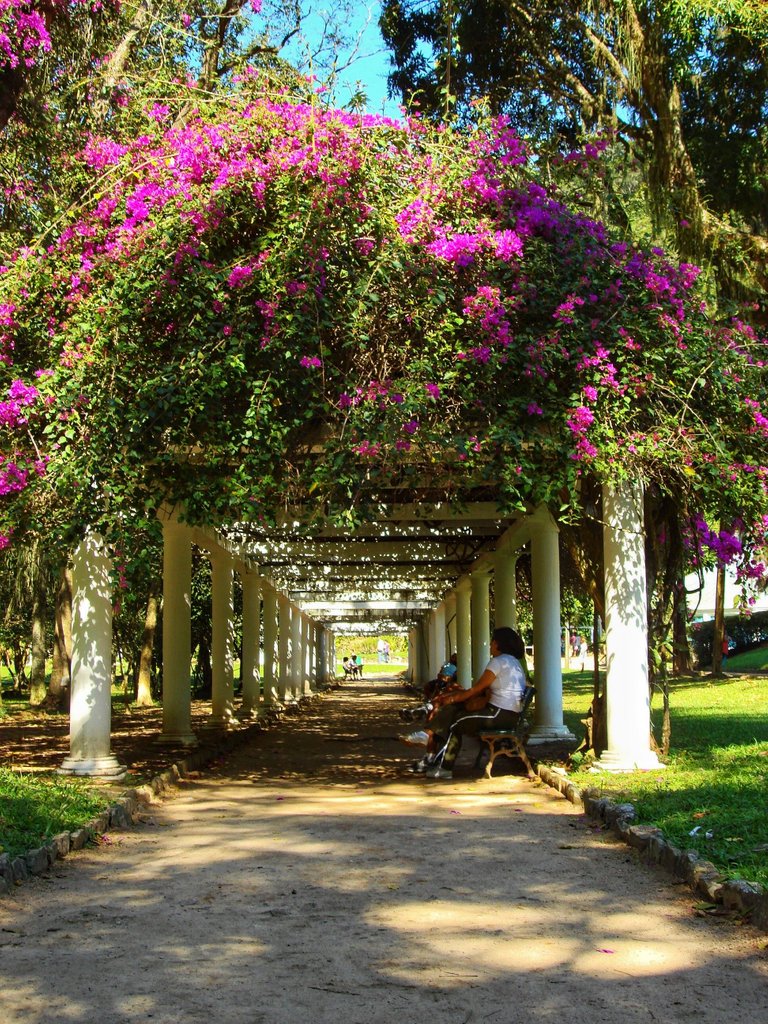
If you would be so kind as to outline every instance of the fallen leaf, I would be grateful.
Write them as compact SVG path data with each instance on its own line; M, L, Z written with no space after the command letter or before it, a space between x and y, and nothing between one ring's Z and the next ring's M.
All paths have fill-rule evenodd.
M607 954L611 954L615 953L615 951L611 949L607 948L597 948L596 951Z

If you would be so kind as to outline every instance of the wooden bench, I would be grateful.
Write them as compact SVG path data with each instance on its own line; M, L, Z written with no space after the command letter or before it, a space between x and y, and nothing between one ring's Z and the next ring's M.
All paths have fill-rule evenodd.
M529 725L526 719L526 714L535 694L535 687L530 686L524 691L519 719L515 728L511 730L488 730L478 733L478 740L487 745L489 753L488 760L485 766L485 778L491 778L493 764L497 756L518 757L524 762L529 778L535 775L525 748L529 733Z

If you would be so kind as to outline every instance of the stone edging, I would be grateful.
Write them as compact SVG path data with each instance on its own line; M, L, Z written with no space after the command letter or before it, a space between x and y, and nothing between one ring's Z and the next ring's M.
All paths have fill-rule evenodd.
M271 712L265 717L231 733L217 734L215 740L196 749L145 784L126 791L117 801L86 825L74 831L60 833L38 848L12 858L7 854L0 854L0 896L10 893L18 885L34 876L43 874L49 870L57 859L64 859L70 852L79 850L111 829L125 829L134 824L141 810L151 804L155 797L172 788L178 780L208 764L218 757L223 756L262 731L267 724L279 718L282 712L299 708L307 699L314 699L318 692L289 707Z
M660 828L635 824L636 814L634 806L628 803L617 804L606 798L599 797L589 790L583 792L563 774L545 765L538 765L536 771L542 781L559 792L575 805L580 806L588 816L608 826L614 834L638 852L646 863L658 865L678 879L685 881L696 894L711 903L742 915L762 931L768 931L768 895L759 884L741 880L725 880L713 863L700 858L696 850L681 850L668 842Z

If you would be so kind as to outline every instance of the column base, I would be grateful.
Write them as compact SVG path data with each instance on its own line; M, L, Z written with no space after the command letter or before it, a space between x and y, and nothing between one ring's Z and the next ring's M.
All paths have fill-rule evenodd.
M218 714L211 714L204 724L203 728L208 729L227 730L238 726L239 722L232 708L228 708L225 712Z
M656 753L650 750L631 753L606 750L593 765L595 769L607 772L624 773L624 772L662 770L667 766L660 762Z
M123 778L127 771L127 767L120 764L113 755L97 758L66 758L59 769L57 769L57 774L82 776L101 777L119 780Z
M558 742L567 743L576 742L576 736L564 725L560 726L548 726L534 727L531 732L527 741L527 745L545 744L552 742Z
M163 732L153 741L158 745L178 746L187 747L196 747L198 744L198 740L195 734L191 732Z

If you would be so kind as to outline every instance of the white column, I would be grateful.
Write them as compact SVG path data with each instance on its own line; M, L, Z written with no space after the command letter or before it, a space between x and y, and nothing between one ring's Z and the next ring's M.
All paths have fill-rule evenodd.
M436 608L432 610L430 617L430 679L435 679L446 659L445 605L442 603Z
M242 689L242 706L244 714L252 716L258 713L260 702L259 649L260 628L261 580L258 572L245 565L241 573L242 587L242 656L241 667Z
M451 591L444 599L445 613L445 619L446 653L448 657L456 652L456 595L455 591Z
M531 565L533 609L534 678L536 687L535 710L535 722L530 739L530 743L541 743L555 739L571 740L575 739L563 722L562 703L562 668L560 656L560 596L559 531L549 511L542 506L531 518Z
M471 586L469 578L465 577L459 581L456 590L456 642L457 664L457 679L461 686L465 688L471 687L474 681L472 673L472 645L471 622Z
M271 586L264 585L262 590L264 638L263 684L264 690L264 706L269 707L276 703L277 699L276 645L278 633L278 607L277 594Z
M430 680L429 666L429 615L423 616L418 628L417 643L417 667L416 684L422 686Z
M489 594L490 572L487 568L474 570L470 575L471 585L471 614L472 682L476 681L484 670L490 657L490 603Z
M212 701L210 725L224 727L234 722L234 683L233 679L234 643L233 560L229 553L216 547L210 554L212 599Z
M173 519L163 521L163 602L162 606L163 726L160 741L191 746L197 742L191 727L191 581L192 549L189 528Z
M302 696L304 683L304 633L303 614L296 606L291 607L291 644L290 663L291 691L293 699L297 700Z
M315 637L314 622L307 614L303 614L303 639L304 661L304 671L301 691L302 695L310 695L312 692L312 684L314 672L315 642Z
M410 628L408 635L407 664L407 677L410 683L415 683L418 671L418 659L417 655L418 631L416 628Z
M316 661L316 683L317 687L322 687L326 686L329 680L329 632L324 626L320 626L317 638Z
M519 554L515 551L504 550L497 553L494 560L495 627L511 627L517 630L516 587L516 567Z
M289 651L291 634L291 605L286 595L278 592L279 621L278 642L278 698L280 703L284 704L288 698L290 673Z
M612 772L662 768L650 745L650 703L648 669L647 607L642 485L636 481L625 481L603 488L603 500L606 628L605 635L607 671L606 691L607 747L597 765Z
M76 548L73 560L72 670L71 676L70 725L70 756L64 760L60 772L66 774L122 778L126 770L110 752L112 658L112 616L111 561L105 542L99 534L89 532Z

